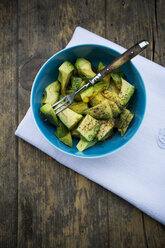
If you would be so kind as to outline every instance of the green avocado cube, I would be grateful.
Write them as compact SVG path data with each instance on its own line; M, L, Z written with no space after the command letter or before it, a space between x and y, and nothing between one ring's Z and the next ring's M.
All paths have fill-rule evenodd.
M71 134L71 132L69 132L63 137L62 137L58 139L66 145L72 148L73 146L73 142Z
M84 58L78 58L76 61L75 66L77 70L79 75L80 75L80 77L91 79L92 78L96 75L93 71L91 65L91 63L87 60Z
M97 143L97 139L91 140L93 141L88 141L83 138L81 138L76 147L77 147L78 151L83 151L93 146Z
M105 99L100 91L96 96L91 99L89 103L90 103L91 106L95 106L99 104L105 100Z
M109 86L108 91L114 92L118 95L120 91L114 82L112 78L110 81L110 85Z
M111 75L111 76L113 80L113 81L118 89L121 90L122 82L122 77L121 76L117 74L112 72Z
M116 92L105 90L106 91L102 91L104 92L102 93L104 97L111 101L115 102L117 105L117 106L122 108L122 101L118 94Z
M59 120L59 123L57 128L55 132L55 134L57 137L59 139L65 136L69 131L65 125Z
M87 115L85 117L79 125L77 129L77 130L81 136L87 140L88 141L92 141L96 136L99 130L100 126L100 122L92 117L93 116Z
M68 146L73 147L73 143L71 134L70 132L66 127L60 120L59 123L59 124L56 130L55 134L59 140Z
M121 134L121 136L124 136L132 120L134 116L134 114L130 112L127 117L123 124L118 130Z
M120 129L127 118L128 114L129 116L130 111L128 109L124 108L119 117L116 121L115 125L118 129L119 130Z
M88 104L81 101L82 102L74 102L68 107L71 109L75 112L79 114L84 114L84 111L88 109Z
M57 81L56 81L52 83L47 86L44 91L43 94L44 95L41 101L41 105L45 104L47 103L52 105L56 103L57 102L59 98L60 88L60 83Z
M104 101L97 105L93 107L86 110L85 111L85 112L83 113L88 114L97 119L111 119L113 116L111 108L108 100L106 98Z
M65 95L66 89L68 85L70 79L73 73L74 69L74 67L70 62L66 61L59 67L58 71L59 69L59 74L58 79L61 84L61 94L64 95Z
M110 82L111 74L109 74L103 78L103 81L106 82L106 88L108 88L110 84ZM105 67L102 62L99 62L97 69L98 72L105 68Z
M81 119L82 117L83 116L75 112L69 108L67 108L58 114L57 115L59 118L63 123L69 130L73 129Z
M100 92L104 90L106 86L106 83L104 82L99 82L97 83L93 86L88 87L87 89L80 93L82 100L82 101L87 103L88 102L93 98Z
M101 122L100 130L99 131L97 135L98 140L101 141L105 140L106 139L112 135L113 131L114 124L114 120L105 120Z
M57 116L56 116L55 112L50 104L44 104L40 109L40 114L42 118L42 119L46 120L52 124L56 126L57 126L59 121L58 120Z
M81 77L72 76L71 79L72 91L74 92L78 90L81 86L82 82L83 81Z
M87 83L81 79L83 78L81 78L76 76L72 76L71 78L72 92L72 93L77 91L78 90L85 84ZM82 101L80 93L78 94L76 94L75 97L75 101Z
M109 103L112 110L113 116L113 118L116 118L121 112L121 110L115 102L109 100Z
M122 79L124 76L124 74L119 68L115 70L111 73L111 79L112 77L113 81L118 89L121 90L122 83Z
M121 136L124 136L134 116L134 114L129 110L125 108L122 112L117 120L115 125L120 133L121 133Z
M135 87L122 78L122 83L121 90L119 94L119 96L122 102L122 105L126 105L127 104L134 93L135 89Z

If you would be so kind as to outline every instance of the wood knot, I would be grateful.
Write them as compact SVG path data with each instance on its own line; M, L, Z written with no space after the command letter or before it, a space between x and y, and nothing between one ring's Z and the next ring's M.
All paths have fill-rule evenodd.
M33 83L33 81L36 75L41 67L47 59L40 58L34 57L31 58L21 66L19 76L20 82L23 89L30 91Z

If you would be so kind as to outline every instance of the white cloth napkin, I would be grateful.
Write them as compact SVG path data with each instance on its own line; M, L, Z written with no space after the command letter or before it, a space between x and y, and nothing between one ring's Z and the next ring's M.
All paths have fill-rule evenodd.
M165 225L165 145L162 144L165 140L165 68L141 56L138 56L132 60L134 64L137 67L141 74L145 83L147 94L147 108L144 120L136 136L122 149L110 155L103 158L89 159L76 158L61 152L48 143L38 130L33 120L31 108L30 108L22 121L19 125L15 133L15 134L38 148L61 163L86 177L123 198L147 214ZM102 44L115 49L122 53L125 49L118 45L92 33L80 27L77 27L70 42L67 46L68 47L79 44L91 43L96 44Z

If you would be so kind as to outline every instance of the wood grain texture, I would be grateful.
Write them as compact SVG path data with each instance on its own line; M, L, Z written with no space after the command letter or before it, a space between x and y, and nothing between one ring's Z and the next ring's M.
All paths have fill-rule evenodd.
M0 114L0 161L0 247L15 247L17 243L17 143L14 134L17 124L17 66L16 68L17 60L17 5L16 1L0 1Z
M153 44L153 61L154 61L164 66L165 66L165 20L164 16L165 10L165 2L160 0L155 0L155 4L153 6L154 11L153 12L151 18L152 18L153 34L153 40L152 38ZM160 248L158 247L164 248L165 246L165 227L159 223L152 219L146 215L144 215L144 226L145 228L146 236L148 247L155 248Z
M114 0L110 2L107 0L106 13L106 37L111 40L127 48L131 47L135 43L143 39L146 39L150 41L150 48L145 51L145 55L147 54L150 59L152 59L152 37L150 23L151 20L149 14L153 15L152 14L152 8L148 14L148 5L142 1L118 1ZM137 247L137 243L141 247L146 247L147 243L143 223L143 214L135 208L121 199L109 193L108 198L108 202L110 207L113 202L113 207L109 209L109 221L111 224L109 230L110 241L111 247L116 247L116 243L120 240L120 247ZM120 13L120 19L119 17L116 13ZM113 8L110 6L114 6Z
M19 140L19 161L18 166L19 170L18 191L18 243L20 247L96 247L108 247L107 210L107 192L97 185L74 172L69 170L23 141ZM72 8L74 2L70 1L19 1L19 60L19 122L24 115L29 105L29 98L32 81L41 63L57 51L64 47L71 37L75 27L81 23L88 28L91 26L98 34L104 35L104 29L100 28L104 26L104 6L101 1L85 2L80 4L75 0L75 8ZM97 18L95 9L101 18L93 24L92 20ZM93 11L90 10L94 7Z
M161 65L165 66L165 32L164 34L165 26L164 14L165 12L165 2L162 0L155 0L154 9L154 14L153 22L154 24L153 31L154 29L153 33L154 51L154 56L153 60L157 63L161 64Z
M165 227L152 219L125 201L82 176L68 169L19 138L17 148L17 140L13 135L17 125L17 118L20 123L29 106L30 92L33 80L39 68L51 55L65 47L71 37L76 26L80 26L109 39L127 48L143 38L150 40L150 46L143 55L152 60L164 65L165 37L165 4L163 0L132 1L128 0L123 1L113 0L85 0L81 1L71 0L0 0L0 93L1 118L0 127L1 132L0 141L0 157L1 161L0 170L0 247L29 247L40 247L45 248L49 247L70 248L102 247L119 248L132 247L161 248L165 247Z
M162 28L165 24L165 21L163 16L165 5L162 1L151 0L145 1L118 1L115 0L111 1L107 1L106 12L106 37L111 40L127 48L128 48L133 44L143 39L149 40L150 46L142 55L161 64L162 62L162 54L164 46L164 38L165 34ZM113 203L111 198L115 199L112 209L111 207L109 213L109 218L112 223L109 232L111 244L111 247L116 247L116 243L120 238L120 247L137 247L138 242L141 247L161 247L165 246L165 241L164 236L165 229L160 223L156 222L130 205L126 207L126 203L121 199L109 193L109 204ZM116 13L120 13L120 18L114 14ZM114 208L115 200L118 207ZM161 42L162 47L159 46Z
M106 37L111 40L127 48L128 48L138 41L145 39L149 40L150 46L142 55L161 64L164 63L162 59L163 57L164 40L165 36L164 28L165 22L164 17L165 3L162 1L151 0L145 1L142 0L138 1L133 1L129 0L125 1L120 1L113 0L107 1L106 8ZM116 242L120 239L120 247L165 247L165 228L160 224L128 204L128 205L121 199L111 194L108 195L110 205L113 201L113 207L109 211L109 220L111 223L109 231L110 241L111 247L116 247ZM114 13L120 13L120 19L118 15Z

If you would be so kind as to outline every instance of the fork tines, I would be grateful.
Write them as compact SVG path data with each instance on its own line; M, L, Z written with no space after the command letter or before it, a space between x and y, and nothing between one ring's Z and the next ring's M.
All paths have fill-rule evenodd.
M53 110L58 112L55 113L57 114L60 113L62 111L67 108L70 104L67 98L67 96L64 97L56 103L53 105L52 106ZM65 104L69 103L68 105L64 106ZM62 108L60 107L65 106ZM64 103L61 103L62 102Z

